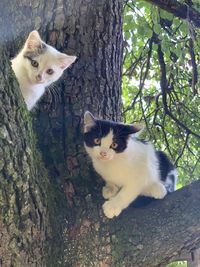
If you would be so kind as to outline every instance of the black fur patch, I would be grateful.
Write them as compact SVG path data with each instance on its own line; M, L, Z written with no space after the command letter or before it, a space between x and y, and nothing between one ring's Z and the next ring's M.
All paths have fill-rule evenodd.
M129 135L134 133L135 132L134 127L130 125L126 125L118 123L116 123L112 121L99 120L95 120L95 124L88 132L84 133L84 139L85 143L88 147L92 147L96 146L94 142L95 137L96 138L101 138L105 137L109 134L112 129L113 133L113 142L117 143L118 145L116 149L113 149L117 152L115 153L120 153L124 151L126 149L127 145L127 141L129 137Z
M165 153L161 151L156 151L156 153L159 163L159 168L161 176L161 180L164 181L165 181L169 172L175 169L174 165L171 162Z

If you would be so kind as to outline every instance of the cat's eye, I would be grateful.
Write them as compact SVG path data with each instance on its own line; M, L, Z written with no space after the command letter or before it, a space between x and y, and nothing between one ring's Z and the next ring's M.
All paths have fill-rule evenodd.
M119 145L115 142L114 141L111 145L112 150L113 149L116 149L118 146Z
M31 60L31 65L36 68L40 65L39 64L37 61L33 60Z
M94 140L94 144L99 145L100 145L101 141L100 138L95 138Z
M46 73L49 75L52 75L54 73L53 69L47 69Z

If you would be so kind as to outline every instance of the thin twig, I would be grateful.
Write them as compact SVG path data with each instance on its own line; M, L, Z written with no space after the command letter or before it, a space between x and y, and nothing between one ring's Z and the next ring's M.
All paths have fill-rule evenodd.
M130 106L126 108L127 109L123 111L123 115L128 111L132 109L133 108L138 97L141 93L142 90L144 86L144 84L148 74L150 66L150 61L152 53L153 35L149 41L149 50L147 55L147 59L146 68L143 78L142 77L142 72L141 70L140 83L138 92L134 98Z
M180 153L175 161L175 166L179 165L178 164L179 159L181 158L185 150L185 149L187 146L189 139L189 135L191 134L187 133L184 144Z
M168 87L166 75L166 67L164 59L164 56L161 48L161 44L159 42L157 50L159 63L160 65L160 82L162 94L162 100L165 113L167 115L173 120L186 131L186 132L191 134L198 138L200 138L200 135L194 132L189 128L181 121L175 117L168 107L167 100Z
M198 73L197 66L195 58L194 47L194 43L192 38L190 38L189 41L189 50L191 58L192 70L192 86L193 94L196 95L197 95L197 90L196 85L198 81Z

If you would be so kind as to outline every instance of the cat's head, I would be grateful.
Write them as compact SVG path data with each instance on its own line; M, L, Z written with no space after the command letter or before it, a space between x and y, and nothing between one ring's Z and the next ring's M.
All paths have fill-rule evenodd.
M46 86L54 82L59 79L65 69L69 67L77 58L74 56L70 56L66 54L60 52L51 46L42 41L38 32L33 30L29 35L22 50L22 55L23 65L27 74L29 82L33 85L38 84L42 84Z
M137 133L142 129L141 126L128 125L111 121L103 120L99 120L95 118L89 111L86 111L84 117L84 142L86 150L91 157L98 160L107 161L111 160L118 155L126 150L129 138L133 134Z

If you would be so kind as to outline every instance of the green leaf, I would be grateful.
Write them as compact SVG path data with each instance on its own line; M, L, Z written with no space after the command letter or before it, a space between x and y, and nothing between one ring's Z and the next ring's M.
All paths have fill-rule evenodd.
M162 29L161 30L161 25L157 23L157 25L156 23L153 27L154 32L158 35L161 33Z
M173 18L174 16L170 13L166 11L161 9L160 12L160 14L161 18L166 19L170 21L174 19Z

